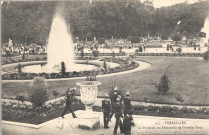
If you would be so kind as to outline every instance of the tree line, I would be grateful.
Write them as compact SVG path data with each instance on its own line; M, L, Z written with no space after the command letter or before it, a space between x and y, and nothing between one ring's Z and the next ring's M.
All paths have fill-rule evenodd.
M126 38L129 36L147 36L145 35L166 37L176 33L180 33L186 36L194 36L198 34L203 26L206 17L209 11L209 2L199 2L192 4L182 3L167 7L155 8L150 6L146 6L139 1L135 1L129 2L125 0L120 1L116 0L112 1L94 2L90 5L88 1L66 1L62 2L50 1L42 2L38 1L24 2L4 2L2 5L2 43L8 42L9 37L18 43L23 43L27 42L43 44L47 41L49 34L53 18L56 12L62 13L65 18L73 37L79 37L79 40L91 40L95 37L101 37L106 39L115 38ZM178 25L176 24L180 21L182 22Z

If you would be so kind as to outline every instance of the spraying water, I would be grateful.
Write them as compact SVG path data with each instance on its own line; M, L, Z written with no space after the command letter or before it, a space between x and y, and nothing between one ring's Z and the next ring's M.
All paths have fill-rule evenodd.
M208 15L205 20L204 25L204 26L201 30L201 32L205 32L206 34L206 38L203 38L203 44L208 43L209 37L209 15Z
M71 36L68 31L68 28L64 19L62 15L58 13L54 17L50 32L49 37L47 49L47 66L49 70L55 68L60 68L61 64L61 62L63 62L65 63L65 67L68 69L74 66L74 47Z

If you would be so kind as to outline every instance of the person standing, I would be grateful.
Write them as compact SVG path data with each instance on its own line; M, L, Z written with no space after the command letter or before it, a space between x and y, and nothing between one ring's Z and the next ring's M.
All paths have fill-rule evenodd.
M124 132L125 135L130 135L131 133L131 126L134 126L132 114L134 113L132 111L128 111L128 113L124 118L123 122Z
M66 105L64 110L62 114L61 115L61 116L63 119L65 114L69 109L71 111L73 118L77 118L74 112L71 107L72 104L75 99L75 98L72 92L72 89L69 89L71 90L67 93L66 100Z
M121 96L118 96L117 99L117 101L114 106L114 110L116 121L113 134L116 135L117 135L118 126L120 126L120 128L121 134L125 133L123 131L123 124L121 120L122 117L123 119L122 112L122 107L120 102L121 98Z
M108 99L108 95L109 94L105 93L105 98L106 99L102 100L102 108L103 114L104 124L104 128L109 128L108 124L110 119L110 108L111 110L110 105L110 101Z
M130 93L129 94L129 89L126 93L126 97L124 99L124 118L127 114L129 110L130 112L131 108L131 101L129 97Z
M110 122L111 120L111 119L114 113L114 106L116 102L118 95L117 96L118 92L117 94L118 88L116 87L115 86L113 96L111 98L111 109Z

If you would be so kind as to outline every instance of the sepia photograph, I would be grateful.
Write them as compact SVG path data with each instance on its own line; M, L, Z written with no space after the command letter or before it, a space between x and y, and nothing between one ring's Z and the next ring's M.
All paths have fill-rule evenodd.
M62 0L38 0L22 1L2 0L1 5L1 101L1 135L8 135L198 135L209 134L209 0Z

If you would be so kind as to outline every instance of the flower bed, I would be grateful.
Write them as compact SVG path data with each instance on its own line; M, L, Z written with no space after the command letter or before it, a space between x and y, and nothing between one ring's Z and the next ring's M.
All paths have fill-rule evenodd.
M101 53L100 51L99 56L112 56L114 54L112 53ZM114 53L115 56L125 56L125 52L121 52L123 53ZM93 56L93 54L91 53L84 53L84 56ZM81 54L80 53L76 53L76 56L80 56Z
M192 57L203 57L204 53L136 53L137 56L180 56L185 57L183 56Z
M9 64L22 62L35 61L43 61L47 60L47 57L32 57L34 58L20 59L22 58L11 59L7 60L3 62L2 60L1 64L4 65Z
M183 118L187 118L204 119L208 119L209 117L209 109L207 108L195 109L197 108L190 108L186 107L186 106L182 108L176 107L172 107L168 105L166 106L151 106L153 105L147 106L139 105L135 105L131 107L135 115L142 115L153 116L168 117ZM101 107L97 106L95 106L93 107L94 111L101 111Z
M47 59L47 57L35 57L31 58L27 58L25 59L19 58L15 58L6 60L3 62L2 60L1 64L4 65L9 64L22 62L35 61L46 61ZM91 57L82 57L84 58L79 57L75 59L80 60L95 60L99 58Z
M77 71L69 72L64 73L66 74L58 73L10 73L2 75L2 79L5 80L23 80L32 79L37 76L43 77L47 79L64 78L82 77L86 76L92 72L96 73L96 75L101 74L107 74L119 72L130 70L138 67L139 65L139 64L133 61L130 63L122 59L116 58L114 59L110 58L106 58L106 61L109 62L118 63L120 66L113 68L107 68L106 70L102 69L95 70L89 71L85 71L75 72Z
M19 122L34 124L38 124L51 120L55 118L60 117L64 109L65 105L65 101L63 100L59 100L59 101L38 107L33 107L32 105L22 104L19 105L19 107L17 103L8 102L10 103L3 102L2 105L2 118L3 120ZM72 104L72 108L74 111L79 110L85 110L85 106L80 102Z

